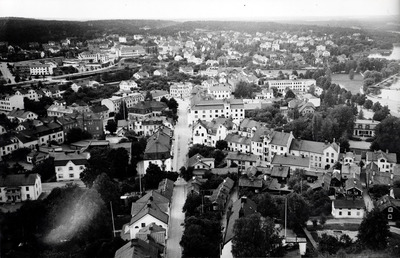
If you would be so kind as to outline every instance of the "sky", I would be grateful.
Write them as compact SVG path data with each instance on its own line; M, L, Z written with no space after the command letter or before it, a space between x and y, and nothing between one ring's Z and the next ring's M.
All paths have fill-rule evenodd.
M349 18L356 17L367 17L393 15L399 15L400 9L400 0L0 0L0 17L19 17L43 19L72 20L122 19L157 19L180 20L268 20L291 19L308 19L312 17L345 17Z

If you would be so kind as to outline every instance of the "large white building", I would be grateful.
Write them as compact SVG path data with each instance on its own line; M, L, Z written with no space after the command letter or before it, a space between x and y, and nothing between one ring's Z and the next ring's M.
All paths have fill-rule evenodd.
M38 62L31 62L29 66L31 75L52 75L53 73L53 69L57 67L57 65L51 62L42 63Z
M83 52L78 55L78 59L92 63L105 63L109 61L109 57L107 54L96 52L84 51L86 52Z
M24 109L24 102L23 100L24 96L18 95L6 95L4 96L0 96L0 110L6 111L10 111L14 109Z
M225 140L226 136L231 133L234 128L234 124L231 118L225 118L219 117L221 118L216 118L209 122L200 120L195 123L193 127L193 131L192 136L193 140L193 144L200 144L215 147L217 140Z
M191 92L193 88L193 85L194 84L186 82L188 83L175 83L170 86L170 96L174 98L182 98L189 97Z
M41 178L39 174L13 174L0 177L0 203L12 203L24 201L29 200L36 200L41 195L42 191Z
M136 89L138 88L138 84L134 81L132 80L129 80L125 81L121 81L119 85L120 90L125 91L131 91L132 89Z
M224 84L220 84L208 88L208 93L214 96L215 99L227 99L231 98L232 90L231 86Z
M270 89L273 87L277 88L278 92L283 93L284 93L287 88L288 88L295 91L307 92L312 85L316 86L316 80L312 79L297 79L295 80L269 80L268 83Z
M227 99L223 100L209 100L201 101L198 103L193 105L188 111L188 124L191 125L200 119L200 120L204 120L209 122L218 117L232 118L234 122L238 122L244 118L244 107L243 100L239 99Z

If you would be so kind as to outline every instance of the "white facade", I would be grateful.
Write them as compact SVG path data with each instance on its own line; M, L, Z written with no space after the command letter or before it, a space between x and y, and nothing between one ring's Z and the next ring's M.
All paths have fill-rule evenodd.
M9 142L2 144L2 146L0 148L0 161L6 155L10 154L14 151L18 149L18 140L15 138L11 138Z
M174 98L182 98L189 97L193 88L193 84L191 83L175 83L170 86L170 96Z
M12 185L7 186L2 184L0 187L0 203L15 202L19 202L29 200L37 200L42 193L42 189L41 178L39 174L33 174L28 176L35 178L33 182L26 184L26 185L22 183L23 179L19 181L21 181L21 185ZM16 177L27 177L24 175L9 175ZM6 183L8 179L4 178L4 183Z
M29 89L25 94L20 92L20 91L17 90L15 93L15 95L20 95L24 97L24 98L26 97L31 100L35 101L39 101L39 96L35 90L31 89Z
M136 234L138 233L140 229L145 227L152 223L154 223L157 225L162 227L168 231L168 224L167 224L160 220L154 217L149 214L147 214L141 218L133 223L134 224L129 224L129 226L124 228L127 234L129 229L130 237L132 239L136 238Z
M30 66L30 74L33 75L52 75L53 73L53 69L57 67L54 63L49 62L44 64L40 63L32 63L28 66Z
M231 97L232 91L231 87L226 85L222 85L213 86L208 88L208 93L214 96L215 99L228 99Z
M132 87L133 89L137 89L138 88L138 84L134 81L133 80L130 80L126 81L121 81L121 83L119 85L120 90L125 91L131 91Z
M38 144L41 145L46 145L50 143L51 141L55 141L59 143L63 143L64 141L64 133L61 128L61 131L53 132L49 134L41 136L38 137Z
M364 216L365 211L363 208L349 207L344 207L338 206L340 207L335 207L335 201L332 201L332 211L331 213L334 218L358 218L362 219Z
M158 165L161 169L162 171L164 166L165 166L165 171L172 171L172 159L170 158L166 159L165 158L164 162L161 160L143 160L143 174L146 174L146 171L148 167L152 164ZM141 172L138 169L139 173Z
M306 92L309 90L310 86L315 85L316 85L316 80L310 79L306 79L302 80L269 80L268 82L270 90L272 87L276 87L278 91L278 92L283 93L285 92L286 88L297 91Z
M55 166L56 177L57 181L61 181L76 180L80 179L80 173L83 172L86 167L85 165L76 165L71 161L70 161L64 166Z
M6 96L0 99L0 110L6 111L10 111L14 109L24 109L24 103L23 99L24 97L20 95L14 95L10 96Z
M112 98L104 99L101 101L101 105L105 105L109 110L109 112L119 112L120 106L122 101L126 102L126 107L129 108L141 101L144 101L144 98L142 94L138 93L134 93L123 97L115 96L110 97Z

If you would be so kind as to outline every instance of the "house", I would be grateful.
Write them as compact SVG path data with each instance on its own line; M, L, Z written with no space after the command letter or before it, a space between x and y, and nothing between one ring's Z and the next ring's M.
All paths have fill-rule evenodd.
M357 200L338 199L332 201L332 211L331 213L333 217L338 219L341 218L360 218L360 219L364 217L365 209L365 205L364 200Z
M156 225L155 223L152 223L145 227L140 229L138 233L136 235L137 239L140 239L147 242L148 243L154 243L158 244L159 248L159 252L163 253L165 249L166 243L166 229Z
M2 176L0 178L0 203L11 203L20 202L28 200L37 200L42 193L42 189L41 178L39 174L35 173L36 174L13 174Z
M194 75L194 71L192 67L188 66L183 66L185 67L179 67L179 72L182 73L190 75L194 76L192 75Z
M27 98L34 101L39 101L39 100L42 96L39 95L37 90L31 89L30 88L26 89L25 88L23 89L19 89L15 91L15 95L19 95Z
M234 122L238 122L244 118L244 107L243 100L239 99L225 99L223 100L205 100L194 104L189 108L188 113L188 124L192 125L200 119L207 121L211 121L215 118L219 117L232 118Z
M18 132L15 136L15 137L18 141L18 148L24 148L35 149L39 146L38 143L38 139L37 137L33 135L29 135L22 132Z
M79 90L79 89L83 88L75 83L74 82L71 86L71 88L74 92L78 92Z
M167 230L166 234L168 235L169 207L170 201L165 197L156 191L152 190L132 204L131 213L132 217L130 222L124 225L121 234L125 240L134 239L141 228L144 228L150 224L154 223L159 226Z
M391 173L393 172L393 168L397 161L397 157L396 153L389 153L388 151L384 152L380 150L378 151L368 151L366 154L366 165L370 164L369 163L373 162L377 165L380 172L386 172Z
M169 179L164 179L160 181L158 188L156 191L161 194L161 195L165 197L171 202L172 200L173 191L174 185L174 181L173 181Z
M332 167L339 160L340 146L336 143L320 142L294 139L290 146L290 152L292 155L308 157L310 162L310 168L321 169L326 169Z
M110 113L118 113L121 106L121 103L125 103L127 108L129 108L141 101L144 101L144 96L140 93L131 93L127 95L115 95L109 98L101 100L101 105L103 105L107 107Z
M27 136L32 138L36 137L38 141L37 145L47 145L51 143L52 141L56 142L60 144L64 143L64 135L63 128L60 124L56 118L42 118L41 125L39 125L35 127L28 128L21 131L19 132Z
M350 197L357 198L357 197L362 198L363 194L363 190L361 182L359 176L354 175L353 177L347 179L345 182L344 191L345 189L346 196Z
M222 257L228 257L223 255L226 254L231 256L232 244L232 240L234 236L234 225L236 221L240 218L249 216L257 213L257 206L255 202L243 195L239 200L235 201L232 205L230 215L227 219L227 224L225 232L224 231L223 242Z
M299 105L298 110L301 115L304 116L308 114L313 114L315 111L315 107L313 103L309 102L306 102Z
M253 173L248 170L245 175L244 175L239 178L239 182L238 184L240 189L245 189L251 191L255 191L253 192L257 193L262 190L263 184L263 179L255 176L255 173ZM251 167L250 170L256 170L256 168L255 167Z
M2 135L0 135L0 160L2 160L4 156L11 154L11 153L19 148L19 145L18 140L16 137L12 137L6 134Z
M135 75L134 73L132 77L137 80L148 78L150 77L149 73L145 71L138 71L140 72L136 72Z
M251 153L251 138L237 134L236 134L231 133L226 136L225 141L227 142L228 148L226 148L230 151L237 151L245 153Z
M260 100L272 99L274 98L273 91L274 90L268 89L262 89L261 93L257 93L255 97L255 99Z
M147 169L151 164L155 164L159 166L163 171L172 171L172 158L171 151L172 143L171 136L166 132L164 127L153 134L147 141L146 148L144 152L143 163L143 170L138 173L145 174Z
M185 98L189 97L193 88L193 84L189 82L184 82L186 83L173 83L170 87L170 96L174 98Z
M47 115L50 116L62 117L66 115L70 115L74 113L74 111L72 108L57 104L53 104L47 108Z
M215 160L214 158L206 158L201 155L201 154L198 153L189 158L188 163L188 167L193 167L194 169L193 173L197 175L200 172L208 171L214 168L214 164Z
M226 84L218 84L220 85L215 85L208 88L208 93L212 95L216 99L227 99L231 98L232 92L232 87Z
M383 196L375 202L375 206L380 212L384 213L385 217L390 221L398 221L400 218L400 200L392 198L392 197L388 195L384 195L386 196Z
M9 112L15 109L24 109L24 100L23 102L24 97L20 95L0 95L0 110Z
M146 51L143 46L138 45L132 46L121 45L117 50L116 48L116 53L117 57L136 57L141 56L146 54Z
M225 140L226 136L231 132L234 126L233 120L229 118L219 117L209 122L205 121L199 120L194 124L192 132L193 144L200 144L215 147L217 141L221 140Z
M275 178L277 179L279 183L287 183L290 176L290 167L286 166L273 166L271 170L270 178Z
M271 166L286 166L293 170L298 169L309 169L309 166L310 162L308 157L298 156L287 154L285 155L274 155L271 161Z
M374 137L375 135L375 129L378 124L380 124L380 122L378 121L362 119L356 119L354 124L353 131L353 136L360 137Z
M228 177L224 179L224 180L213 192L209 199L212 204L214 212L215 211L223 211L225 208L225 206L229 199L230 193L234 185L234 181L230 178Z
M260 157L256 155L250 153L230 152L229 152L226 158L228 167L229 166L236 166L233 164L236 164L242 171L247 169L253 166L257 166L260 165Z
M56 175L56 180L59 181L77 180L80 179L80 174L85 170L90 155L87 153L83 153L75 152L73 153L55 152L50 154L50 155L54 157L54 163Z
M135 104L128 108L128 120L131 121L136 121L143 120L154 117L160 117L162 114L167 108L167 107L166 103L158 101L153 100L151 101L141 101Z
M23 122L29 119L29 120L33 120L38 118L38 115L35 113L30 111L26 111L17 109L14 109L7 115L8 119L13 120L18 120L19 123Z
M2 135L6 133L7 133L7 132L6 128L2 125L0 125L0 135Z
M164 96L166 99L170 99L171 97L169 93L167 92L169 91L159 90L151 90L150 93L152 96L153 100L160 101L161 101L161 100Z
M115 254L114 258L158 258L159 256L159 250L156 244L148 243L142 239L136 238L130 241L116 251Z
M136 82L132 80L127 80L129 81L121 81L119 85L120 90L123 91L132 91L132 89L136 89L138 88L138 84Z
M156 69L153 73L154 76L168 76L168 71L165 69Z

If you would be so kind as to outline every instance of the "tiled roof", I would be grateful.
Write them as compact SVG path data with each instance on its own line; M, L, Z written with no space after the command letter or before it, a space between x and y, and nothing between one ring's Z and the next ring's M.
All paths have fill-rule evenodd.
M342 208L346 208L344 209L351 208L349 209L361 208L361 209L365 208L365 205L364 200L352 200L340 199L336 199L338 200L333 200L335 209Z
M169 216L163 211L161 209L158 204L157 204L153 201L148 201L147 203L133 203L133 205L136 204L138 209L137 208L138 212L131 218L130 224L132 224L139 220L143 217L148 214L157 219L165 223L166 224L168 224L168 220ZM133 210L133 206L132 207Z
M34 185L38 176L40 179L40 175L35 173L36 174L13 174L4 176L0 176L0 187L16 187Z
M54 156L54 166L64 166L70 161L76 165L85 165L89 162L87 161L88 155L85 153L79 153L81 154L75 153L69 153L59 152L61 153L54 152L56 153L51 153L52 156Z
M271 164L276 165L296 166L301 167L308 168L309 166L309 158L307 157L303 157L291 155L285 155L287 156L281 155L274 155L274 156L272 159Z
M162 159L166 159L170 158L171 142L170 136L159 130L150 137L147 142L146 148L144 154L144 159L147 160Z
M228 134L225 139L226 142L230 143L234 143L247 145L251 145L251 140L250 138L241 136L237 134Z
M368 162L375 161L377 161L382 158L386 159L389 163L396 163L397 161L397 157L396 153L387 153L380 150L375 152L370 152L370 151L366 153Z
M239 186L242 187L258 188L262 188L262 179L255 177L251 176L253 177L242 176L239 180Z
M276 131L272 131L274 132L270 135L271 137L271 142L270 144L281 146L286 146L288 144L289 138L291 134L289 133Z
M141 239L134 239L133 242L129 242L127 243L116 251L115 254L114 258L142 258L146 257L151 258L158 258L158 248L151 242L147 243L147 242Z
M271 171L271 175L269 176L274 177L288 177L290 169L289 167L283 166L274 166Z
M169 179L163 179L159 184L157 191L158 192L163 196L167 198L170 202L172 198L174 185L174 181L173 181Z
M228 160L234 160L247 161L254 162L258 160L259 158L258 156L253 154L247 153L233 152L229 152L226 158Z

